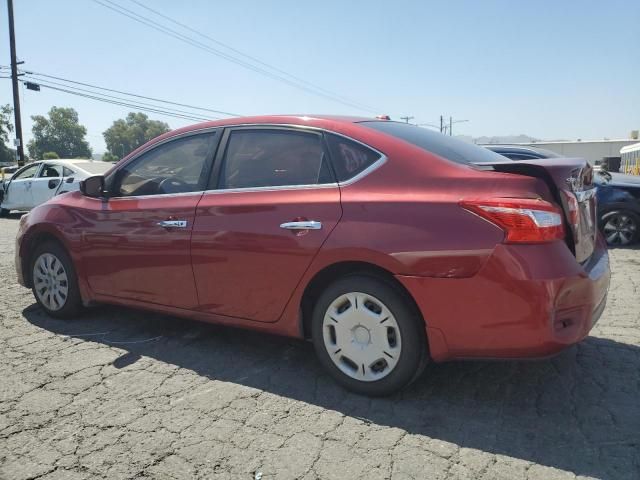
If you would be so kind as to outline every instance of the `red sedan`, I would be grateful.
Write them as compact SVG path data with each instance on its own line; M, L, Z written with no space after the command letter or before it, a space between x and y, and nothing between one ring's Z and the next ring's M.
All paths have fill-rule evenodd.
M206 123L168 133L137 149L105 175L85 179L80 191L58 196L22 218L17 240L16 265L21 284L32 289L37 301L49 315L67 318L94 302L116 304L313 340L319 359L336 380L351 390L370 395L385 395L402 388L418 376L427 362L464 358L513 358L549 356L585 338L604 309L610 276L606 247L596 228L592 170L584 160L566 159L512 162L492 152L416 126L384 120L339 117L267 116Z

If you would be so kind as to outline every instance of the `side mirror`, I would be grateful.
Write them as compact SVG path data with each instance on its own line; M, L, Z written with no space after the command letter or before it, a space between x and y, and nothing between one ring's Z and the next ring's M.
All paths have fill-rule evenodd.
M66 183L71 184L69 183L73 183L75 179L73 178L75 177L69 177L66 179Z
M104 196L105 182L103 175L95 175L87 178L81 181L79 185L80 192L85 196L95 198L99 198Z

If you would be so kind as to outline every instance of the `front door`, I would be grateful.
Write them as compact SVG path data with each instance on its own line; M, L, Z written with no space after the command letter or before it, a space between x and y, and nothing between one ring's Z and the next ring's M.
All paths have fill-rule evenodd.
M27 210L32 208L33 200L31 188L34 177L36 177L41 167L40 163L25 166L14 175L9 182L2 203L2 208L10 210Z
M298 283L320 248L341 217L340 193L331 173L323 147L322 136L318 133L293 129L249 127L226 130L216 162L215 188L206 192L198 205L192 240L192 258L201 311L265 322L274 322L279 318Z
M198 303L191 264L190 243L196 208L209 177L217 136L214 131L185 136L167 141L143 153L114 172L107 180L111 198L91 213L92 217L83 233L83 240L86 245L84 263L90 287L95 293L125 299L189 309L197 308Z

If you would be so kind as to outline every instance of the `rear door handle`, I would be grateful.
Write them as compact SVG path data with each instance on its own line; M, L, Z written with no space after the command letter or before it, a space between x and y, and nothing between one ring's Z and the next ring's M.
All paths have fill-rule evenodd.
M322 223L317 221L295 221L293 222L288 222L280 224L280 228L291 230L320 230L322 227Z
M161 221L156 224L159 226L165 228L186 228L187 226L187 221L185 220L164 220L166 221Z

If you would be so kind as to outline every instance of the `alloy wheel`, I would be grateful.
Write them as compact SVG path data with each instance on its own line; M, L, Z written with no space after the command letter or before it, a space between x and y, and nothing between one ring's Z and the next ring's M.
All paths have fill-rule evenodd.
M389 375L398 363L402 346L399 326L392 312L378 299L371 295L359 292L351 292L338 297L329 305L323 320L323 336L324 346L332 361L343 373L356 380L367 382L377 381Z
M69 290L69 283L67 273L61 261L53 253L43 253L34 261L33 274L34 289L38 298L45 307L52 311L56 311L62 309L67 301Z
M635 220L627 214L623 213L617 213L607 218L603 228L606 240L609 245L622 246L630 244L633 240L636 234L637 226Z

